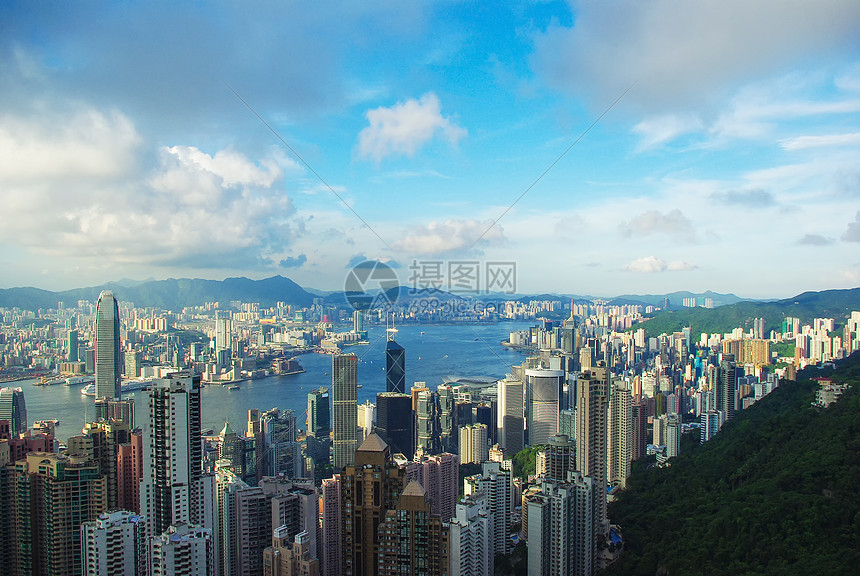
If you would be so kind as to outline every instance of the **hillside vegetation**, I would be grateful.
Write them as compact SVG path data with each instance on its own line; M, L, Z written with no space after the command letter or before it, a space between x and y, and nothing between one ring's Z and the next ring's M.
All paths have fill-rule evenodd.
M644 329L647 337L654 337L664 333L670 334L687 326L691 327L692 337L697 340L700 333L726 333L739 326L747 330L752 327L752 318L765 318L765 331L775 330L779 331L784 317L797 317L804 323L811 323L815 317L827 317L834 318L838 324L842 324L847 314L853 310L860 310L860 288L847 290L831 290L819 292L807 292L791 298L770 302L752 302L746 301L713 309L697 308L688 308L658 312L650 319L642 323L634 325L631 330Z
M842 362L834 376L855 386L827 410L812 406L816 384L810 381L788 382L726 424L714 439L677 457L669 468L635 468L625 491L609 507L610 519L622 527L625 543L621 559L607 570L607 574L639 575L836 574L856 574L860 561L860 498L856 495L860 477L860 359L860 352Z

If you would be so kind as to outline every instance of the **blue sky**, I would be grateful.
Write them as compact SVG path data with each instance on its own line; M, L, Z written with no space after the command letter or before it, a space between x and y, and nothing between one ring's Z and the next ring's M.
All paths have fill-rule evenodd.
M125 278L288 276L306 287L341 289L350 263L365 258L398 263L405 283L410 262L513 261L517 266L517 291L604 295L714 290L752 297L786 297L802 291L860 286L860 4L855 1L654 1L524 3L432 2L113 3L5 2L0 10L0 285L63 289ZM565 150L623 93L623 97L570 151ZM287 149L255 112L302 158Z

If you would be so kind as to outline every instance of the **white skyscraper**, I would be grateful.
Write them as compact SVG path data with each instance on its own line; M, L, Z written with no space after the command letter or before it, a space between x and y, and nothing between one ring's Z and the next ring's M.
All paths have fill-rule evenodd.
M595 504L594 499L595 492L592 479L576 473L569 482L543 482L539 493L530 495L527 499L523 514L528 516L528 575L533 576L592 576L596 570Z
M120 328L118 306L116 299L110 291L102 291L97 302L95 324L95 384L96 398L120 399L120 386L123 363L120 339Z
M84 576L144 576L149 562L144 518L132 512L124 511L116 511L99 515L99 519L83 523L81 527L81 539L84 553L82 572Z
M492 519L492 540L495 554L507 554L507 548L511 514L513 509L512 496L512 475L511 471L503 469L499 462L483 462L482 467L482 474L471 476L465 478L465 495L475 497L481 492L485 494L487 499L487 509Z
M163 534L153 537L151 541L151 576L212 576L216 575L215 566L215 545L210 528L194 527L183 523L176 526L172 526Z
M169 527L184 524L214 529L216 525L214 498L215 485L213 476L203 476L202 458L203 448L201 432L200 395L200 376L189 372L170 373L167 378L153 381L149 389L149 418L145 419L143 429L143 477L140 487L140 511L147 518L148 533L154 538L167 531ZM214 539L217 548L217 533L207 536Z
M451 521L449 527L449 546L450 550L449 559L450 564L449 571L450 576L491 576L494 571L494 565L492 517L487 508L487 495L480 493L474 497L465 499L456 505L456 515Z

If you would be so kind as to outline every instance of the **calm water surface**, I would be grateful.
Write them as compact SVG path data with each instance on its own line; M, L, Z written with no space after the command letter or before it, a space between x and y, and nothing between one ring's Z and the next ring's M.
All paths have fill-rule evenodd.
M512 365L522 361L523 354L502 347L499 342L507 338L510 331L529 327L534 322L504 322L490 325L450 326L405 326L397 330L397 340L406 350L406 376L407 388L415 381L425 381L432 390L448 375L504 377ZM238 390L231 391L219 385L207 385L202 391L203 427L219 431L227 419L237 431L244 429L249 408L264 410L276 407L294 410L299 413L299 427L304 427L308 391L321 386L331 387L331 356L320 354L305 354L298 359L307 372L291 376L274 376L240 383ZM81 395L79 386L68 387L61 385L46 387L33 386L30 380L9 384L23 387L30 426L35 420L60 419L57 437L64 439L79 433L85 422L94 417L94 398ZM376 394L385 390L384 354L385 344L385 328L373 327L369 331L369 344L345 347L344 352L352 352L359 356L358 380L362 388L358 390L359 404L368 399L374 402ZM138 422L146 415L145 392L140 391L129 395L135 399Z

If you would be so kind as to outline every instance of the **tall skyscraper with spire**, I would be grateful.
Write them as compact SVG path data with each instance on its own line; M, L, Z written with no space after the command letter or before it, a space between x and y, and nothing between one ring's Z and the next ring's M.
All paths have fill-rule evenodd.
M386 392L405 393L405 349L395 341L396 329L392 327L387 330L386 359Z
M122 368L122 354L120 342L120 329L118 305L114 295L109 291L102 291L99 296L96 309L95 328L95 384L96 398L119 399Z

